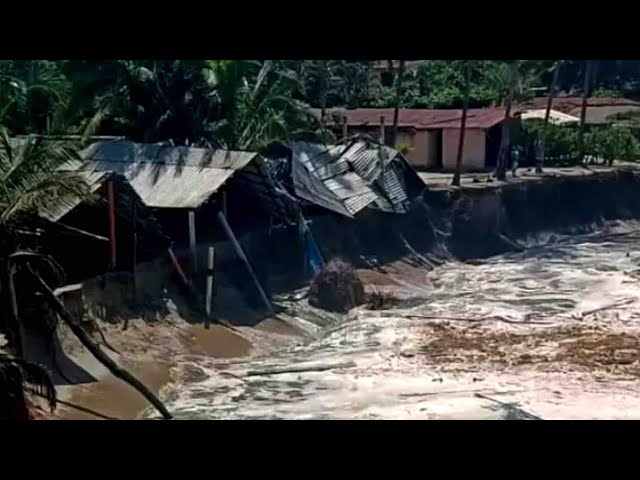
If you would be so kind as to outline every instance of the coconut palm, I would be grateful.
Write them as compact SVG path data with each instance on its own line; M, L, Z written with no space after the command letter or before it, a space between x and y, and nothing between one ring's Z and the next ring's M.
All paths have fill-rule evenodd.
M467 114L469 102L470 83L472 66L472 61L465 61L463 64L464 76L463 99L463 107L460 128L460 133L456 163L456 168L452 182L452 186L460 186L463 154Z
M30 137L22 140L10 139L5 127L0 127L0 232L5 235L10 234L14 226L29 221L29 217L39 213L48 214L70 203L90 196L90 190L83 177L75 172L61 170L60 167L70 162L81 161L79 154L72 145L58 141L53 141L40 137Z
M532 92L531 88L538 82L540 72L535 69L535 64L525 61L513 60L499 65L496 69L492 69L486 80L496 93L499 103L505 107L505 118L502 125L502 135L500 148L496 165L495 176L500 180L505 180L507 167L510 159L511 137L513 126L513 120L511 115L513 104L527 98Z
M171 141L178 145L201 143L210 136L207 129L211 121L215 119L215 102L210 95L212 86L205 61L163 60L113 60L109 61L68 61L64 68L72 82L73 88L70 103L70 110L83 120L83 127L99 128L103 133L122 135L141 142Z
M73 172L62 171L61 167L69 162L80 160L78 153L73 147L66 144L33 137L21 140L10 139L5 128L0 126L0 313L5 329L12 323L14 339L19 326L15 317L16 307L8 258L19 248L21 231L30 230L38 215L47 215L72 202L90 197L90 190L84 178ZM19 342L15 342L14 347L20 348Z
M395 82L395 101L393 123L392 130L391 145L395 147L397 143L398 124L399 118L399 111L402 98L403 88L403 78L405 67L405 60L399 60L398 69L397 67Z
M56 390L49 374L43 367L20 359L0 351L0 420L27 420L31 418L25 395L27 389L47 400L52 411L55 407L57 399Z
M0 62L0 122L16 134L46 133L55 114L67 103L70 92L70 84L57 62L42 60L5 60Z
M596 63L595 61L591 60L585 60L584 82L582 96L578 143L579 147L579 161L584 164L585 160L585 147L584 136L586 117L588 98L591 86L593 82L592 79Z
M536 173L543 173L543 166L545 154L546 131L549 124L550 114L551 111L559 76L560 69L564 61L560 60L553 63L553 74L548 95L544 119L544 126L540 140L539 138L538 148L536 154Z
M292 70L279 68L274 61L217 61L209 61L213 86L212 94L218 105L218 119L212 123L212 145L230 149L260 149L272 141L287 141L297 134L318 129L317 121L311 114L307 104L294 98L293 94L299 87L299 80Z

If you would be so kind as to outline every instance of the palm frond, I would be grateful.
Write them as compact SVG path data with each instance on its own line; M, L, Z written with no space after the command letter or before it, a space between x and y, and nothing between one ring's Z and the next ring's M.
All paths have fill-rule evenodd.
M49 372L42 366L5 354L0 353L0 388L0 394L11 398L15 401L24 402L24 390L27 386L31 387L34 392L46 399L52 411L56 408L57 402L57 393Z
M65 166L81 161L80 155L72 145L63 142L47 140L42 138L28 138L24 140L10 140L6 131L0 127L0 224L8 224L25 216L39 212L52 212L63 206L71 205L91 197L91 191L82 175L73 171L64 171Z

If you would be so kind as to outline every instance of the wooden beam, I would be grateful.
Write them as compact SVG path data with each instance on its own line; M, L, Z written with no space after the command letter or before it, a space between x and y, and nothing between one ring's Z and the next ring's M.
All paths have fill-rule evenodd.
M112 270L116 268L116 254L115 209L115 196L113 180L108 180L107 184L108 202L109 235L110 247L110 263L109 268Z
M234 248L236 253L246 266L247 270L253 281L257 291L258 291L262 301L269 312L273 312L273 308L259 282L257 277L252 268L240 244L228 223L226 218L222 211L218 211L217 216L228 238L231 242Z
M183 282L185 286L190 286L190 283L185 274L178 261L176 256L171 247L169 247L168 250L169 257L174 268L179 276Z
M188 212L189 224L189 238L192 260L192 264L193 272L197 272L197 252L196 241L195 218L195 213L192 209Z
M56 222L55 225L74 233L81 235L86 236L93 239L106 242L110 242L109 238L102 236L74 227L65 224L60 222Z

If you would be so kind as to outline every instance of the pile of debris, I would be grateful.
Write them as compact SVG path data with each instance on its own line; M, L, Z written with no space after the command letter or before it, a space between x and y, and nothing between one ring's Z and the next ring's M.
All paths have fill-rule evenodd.
M365 303L365 292L362 282L351 265L339 259L333 259L326 264L314 278L311 284L309 292L309 303L315 307L330 311L344 313L357 306Z

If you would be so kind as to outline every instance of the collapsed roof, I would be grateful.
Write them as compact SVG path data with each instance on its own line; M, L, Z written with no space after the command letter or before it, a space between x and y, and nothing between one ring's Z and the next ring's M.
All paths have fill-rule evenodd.
M365 136L359 136L337 145L326 145L303 142L298 142L291 145L291 169L292 185L296 196L312 203L349 217L353 217L361 211L368 207L391 213L407 213L412 196L417 196L424 185L404 157L395 149L378 143Z

